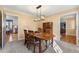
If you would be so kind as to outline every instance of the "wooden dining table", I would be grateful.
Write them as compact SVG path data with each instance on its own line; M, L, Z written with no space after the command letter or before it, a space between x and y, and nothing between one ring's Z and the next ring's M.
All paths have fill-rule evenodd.
M37 39L38 37L39 43L39 53L40 53L44 52L47 48L47 41L51 40L52 45L53 43L53 37L56 37L51 33L46 33L42 32L44 33L33 33L33 37L34 35ZM43 40L44 40L46 43L46 47L42 52L41 43Z

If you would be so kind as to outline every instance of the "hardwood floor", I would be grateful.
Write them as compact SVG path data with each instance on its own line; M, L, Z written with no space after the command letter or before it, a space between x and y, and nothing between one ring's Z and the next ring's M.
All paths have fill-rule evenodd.
M76 44L76 36L66 35L64 36L62 36L61 39L62 40L69 43Z
M10 33L11 34L6 34L7 43L8 42L14 41L18 39L18 34Z

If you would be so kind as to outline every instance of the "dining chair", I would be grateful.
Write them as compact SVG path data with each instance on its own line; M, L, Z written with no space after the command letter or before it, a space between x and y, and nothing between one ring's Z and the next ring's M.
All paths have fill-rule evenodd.
M23 39L25 39L24 44L25 46L26 42L26 36L27 30L24 30L24 34L25 38Z
M33 30L28 30L28 32L33 32Z
M24 30L25 40L24 45L27 45L27 49L29 46L29 41L30 43L28 32L27 34L27 30Z
M35 33L41 33L39 31L35 31Z
M32 30L28 30L28 34L33 34L35 32Z
M33 35L29 34L30 43L29 44L30 48L32 45L34 49L33 50L34 54L36 51L35 50L37 45L38 47L39 43L39 42L37 38Z

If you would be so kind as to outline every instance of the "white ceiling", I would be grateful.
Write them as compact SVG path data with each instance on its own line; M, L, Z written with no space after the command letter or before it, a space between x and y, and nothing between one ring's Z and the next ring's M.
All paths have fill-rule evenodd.
M41 11L42 9L42 15L48 16L52 15L56 13L58 13L62 11L67 10L69 9L79 7L76 5L42 5ZM4 5L3 7L15 10L19 11L30 14L30 15L34 15L35 17L36 13L36 7L39 5Z

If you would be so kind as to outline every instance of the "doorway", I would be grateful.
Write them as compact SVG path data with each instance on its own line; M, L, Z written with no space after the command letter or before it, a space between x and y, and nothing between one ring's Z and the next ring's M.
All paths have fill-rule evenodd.
M61 34L60 38L61 40L69 43L77 45L76 44L76 14L72 14L68 15L61 17L60 22L60 36Z
M6 18L6 34L7 42L10 42L18 40L18 17L17 16L13 16L7 15Z
M66 34L66 22L60 22L60 34L63 36L67 35Z
M8 35L13 32L13 20L6 20L6 32Z

